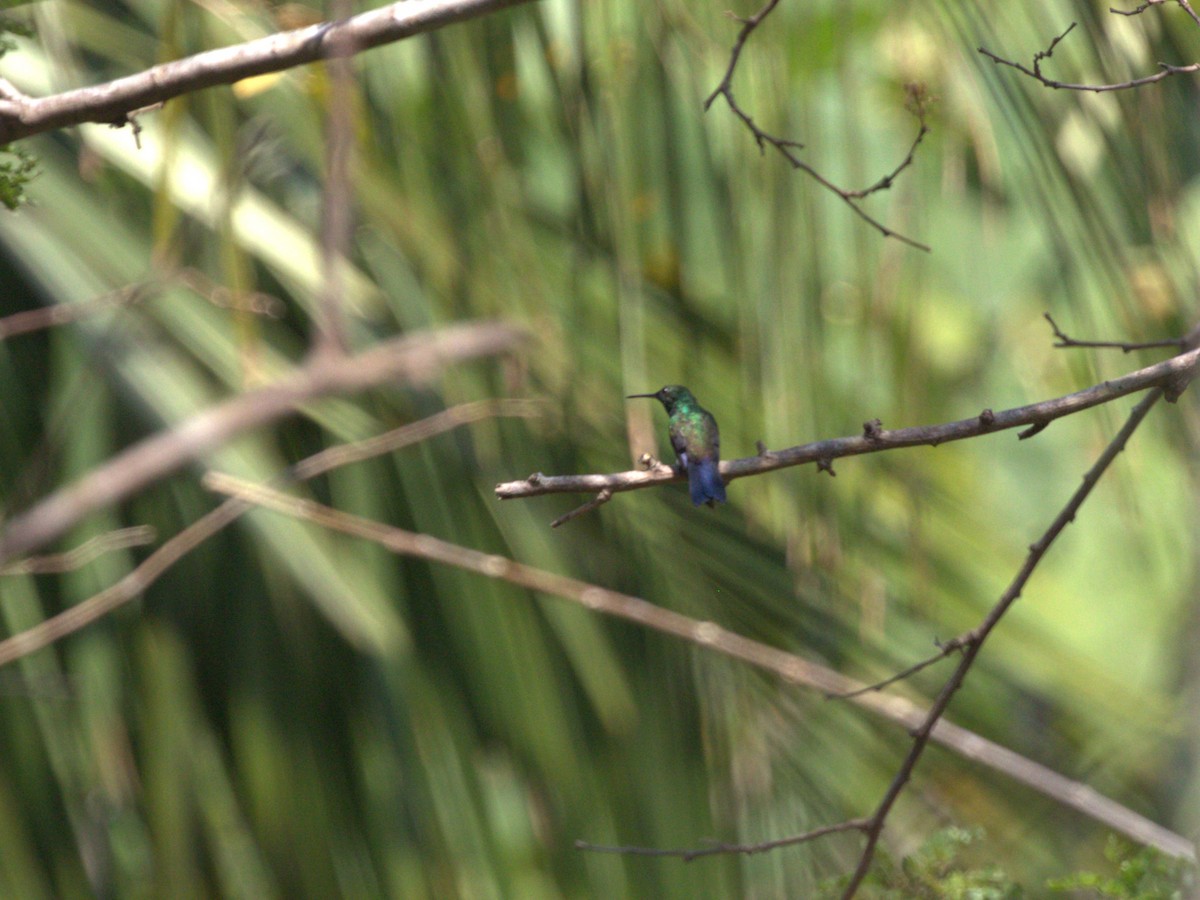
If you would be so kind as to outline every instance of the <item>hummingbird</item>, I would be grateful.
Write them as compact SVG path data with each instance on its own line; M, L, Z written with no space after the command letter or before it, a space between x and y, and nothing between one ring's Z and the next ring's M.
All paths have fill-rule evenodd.
M725 486L719 474L719 431L714 416L700 406L686 386L668 385L653 393L628 395L629 399L642 397L659 399L667 411L669 437L681 469L687 474L692 502L697 506L705 502L712 508L716 502L726 502Z

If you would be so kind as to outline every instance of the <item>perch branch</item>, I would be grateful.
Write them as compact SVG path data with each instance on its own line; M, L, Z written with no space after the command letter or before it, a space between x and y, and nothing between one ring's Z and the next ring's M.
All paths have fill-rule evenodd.
M1142 390L1189 380L1200 358L1200 348L1182 354L1125 375L1061 397L998 412L987 410L971 418L948 423L888 430L873 422L864 426L864 435L831 439L722 462L719 470L726 481L808 463L827 463L837 458L923 445L932 446L1023 426L1030 426L1021 436L1031 436L1054 420ZM495 492L499 499L516 499L556 493L589 493L629 491L680 480L685 477L663 463L648 470L615 473L553 476L536 473L522 480L497 484Z
M558 596L605 615L616 617L684 640L774 674L789 683L803 685L826 694L848 693L863 687L858 682L804 658L739 635L709 621L701 621L628 595L451 543L425 534L418 534L356 516L217 472L205 476L205 485L211 489L346 534L372 541L395 553L455 567L544 594ZM1196 859L1192 842L1089 788L939 717L930 720L929 713L904 697L874 693L857 696L852 702L880 717L910 730L927 726L927 739L1002 773L1113 829L1174 856ZM828 827L823 833L858 827L852 822Z

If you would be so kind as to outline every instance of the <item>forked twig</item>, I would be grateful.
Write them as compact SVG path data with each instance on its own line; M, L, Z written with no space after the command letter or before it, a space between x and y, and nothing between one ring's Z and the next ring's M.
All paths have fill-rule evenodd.
M961 686L988 636L1020 596L1033 573L1054 541L1072 521L1102 475L1123 449L1134 432L1164 393L1163 388L1155 388L1139 401L1120 430L1084 477L1082 483L1043 534L1029 549L1025 562L1004 593L978 626L960 639L963 655L921 724L913 733L913 745L872 817L870 826L866 830L867 840L843 896L845 900L853 897L869 869L888 814L911 776L930 739L934 726L944 714L953 696Z
M1077 23L1072 22L1068 28L1052 40L1045 50L1036 52L1030 66L1005 58L982 46L977 48L978 52L1000 65L1012 68L1052 89L1099 93L1127 90L1159 82L1175 75L1194 73L1200 70L1200 63L1179 66L1158 62L1159 71L1155 74L1131 79L1121 82L1088 84L1066 82L1050 78L1044 75L1041 69L1041 62L1051 57L1058 44L1075 28ZM1139 15L1152 7L1164 5L1165 0L1147 0L1136 8L1126 11L1110 8L1109 12L1117 15L1130 17ZM1193 8L1188 0L1174 0L1192 19L1200 27L1200 16Z
M929 252L931 247L890 228L864 210L858 202L872 194L889 189L901 172L913 163L917 148L930 130L926 120L927 97L920 86L910 84L908 108L918 120L919 128L906 156L894 170L866 188L857 190L841 188L796 154L805 146L801 142L777 136L761 128L737 101L733 88L734 76L744 48L751 35L776 8L781 0L768 0L757 13L745 18L729 15L742 24L732 46L728 65L721 81L704 103L705 111L709 110L718 97L723 97L730 110L750 131L760 151L770 146L780 153L794 169L802 171L849 206L859 217L886 238L891 237L913 248Z
M1187 349L1186 338L1161 340L1142 342L1097 341L1087 340L1079 340L1070 337L1062 331L1049 312L1044 312L1043 316L1050 325L1052 329L1057 342L1054 346L1058 348L1087 348L1120 349L1126 353L1143 349L1172 348L1181 351Z

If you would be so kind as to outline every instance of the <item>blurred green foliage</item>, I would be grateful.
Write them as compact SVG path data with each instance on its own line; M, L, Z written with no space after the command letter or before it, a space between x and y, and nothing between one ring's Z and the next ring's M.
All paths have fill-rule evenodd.
M310 490L340 508L635 594L867 679L885 677L979 620L1125 415L1127 402L1060 421L1027 443L1011 435L839 461L836 479L802 468L732 483L728 507L693 510L680 486L627 494L555 532L546 523L585 497L496 502L492 485L529 474L625 470L642 451L665 453L662 413L623 395L684 382L719 419L726 458L858 431L869 418L894 426L939 422L1064 394L1159 358L1052 349L1043 310L1077 337L1150 338L1182 334L1195 319L1200 150L1194 82L1178 77L1146 91L1098 96L1047 91L981 59L978 44L1025 60L1078 19L1051 63L1063 78L1119 80L1189 56L1194 25L1165 7L1129 20L1090 2L783 2L745 48L734 89L761 126L804 142L804 158L839 183L865 187L899 163L915 132L904 86L926 85L933 131L894 188L866 202L880 221L934 247L927 255L881 238L833 196L758 147L727 109L701 107L722 76L736 28L722 3L548 0L360 56L352 268L346 279L353 343L467 318L497 316L526 325L536 340L518 361L465 365L430 384L323 402L215 454L211 466L258 479L311 452L484 396L531 396L549 401L541 420L487 422L322 478ZM181 561L136 604L7 670L0 686L0 896L801 897L853 866L860 844L853 834L762 855L693 861L578 853L572 841L666 847L775 838L873 810L908 745L900 730L700 650L491 580L410 561L264 513L249 516ZM41 169L20 212L0 218L1 313L81 302L139 285L142 296L67 327L0 343L0 504L17 511L133 442L302 358L319 292L318 241L328 80L316 65L182 98L139 117L140 133L88 125L24 142ZM955 721L1084 782L1186 835L1199 829L1195 400L1156 412L1039 570L950 708ZM156 62L266 34L307 13L291 3L62 2L31 5L37 33L0 61L0 75L34 96L137 72ZM977 765L934 749L922 762L885 832L892 858L903 858L948 819L987 826L989 861L1024 885L1101 865L1106 830ZM13 634L85 599L126 573L144 551L123 551L72 573L0 579L2 628ZM63 547L129 523L174 534L214 505L193 469L81 524ZM935 667L897 689L931 697L945 672ZM242 309L255 292L282 300L279 319Z
M1114 836L1110 836L1105 849L1105 857L1113 874L1082 872L1066 878L1053 880L1047 884L1052 890L1062 893L1083 893L1087 896L1106 898L1136 898L1140 900L1183 900L1194 895L1200 883L1200 875L1195 864L1189 864L1182 860L1168 858L1150 848L1137 848Z
M10 211L14 210L23 203L26 197L26 186L37 175L37 165L35 157L21 146L0 146L0 202Z
M963 857L973 843L978 846L984 834L981 829L948 828L934 833L915 851L898 862L883 853L870 874L864 882L859 894L865 900L1018 900L1027 896L1022 887L1008 878L1004 872L993 865L973 869ZM839 897L848 879L844 877L822 887L827 897Z
M914 851L897 862L885 850L857 894L864 900L1016 900L1030 896L1041 896L1043 892L1030 892L993 863L977 861L988 850L984 830L951 827L933 833ZM1193 896L1198 872L1195 864L1166 856L1153 848L1135 846L1110 834L1104 856L1114 873L1110 875L1088 871L1046 881L1046 889L1053 894L1092 898L1124 898L1128 900L1181 900ZM841 897L849 877L844 876L821 885L822 896Z

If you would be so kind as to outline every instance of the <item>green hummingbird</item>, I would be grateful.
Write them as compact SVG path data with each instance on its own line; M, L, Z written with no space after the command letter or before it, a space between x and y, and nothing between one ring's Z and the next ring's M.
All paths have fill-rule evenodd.
M700 406L686 386L668 385L653 393L628 395L628 399L644 397L659 399L669 415L668 426L670 440L681 468L687 474L692 502L697 506L706 502L711 507L717 502L726 502L725 486L719 473L719 431L714 416Z

